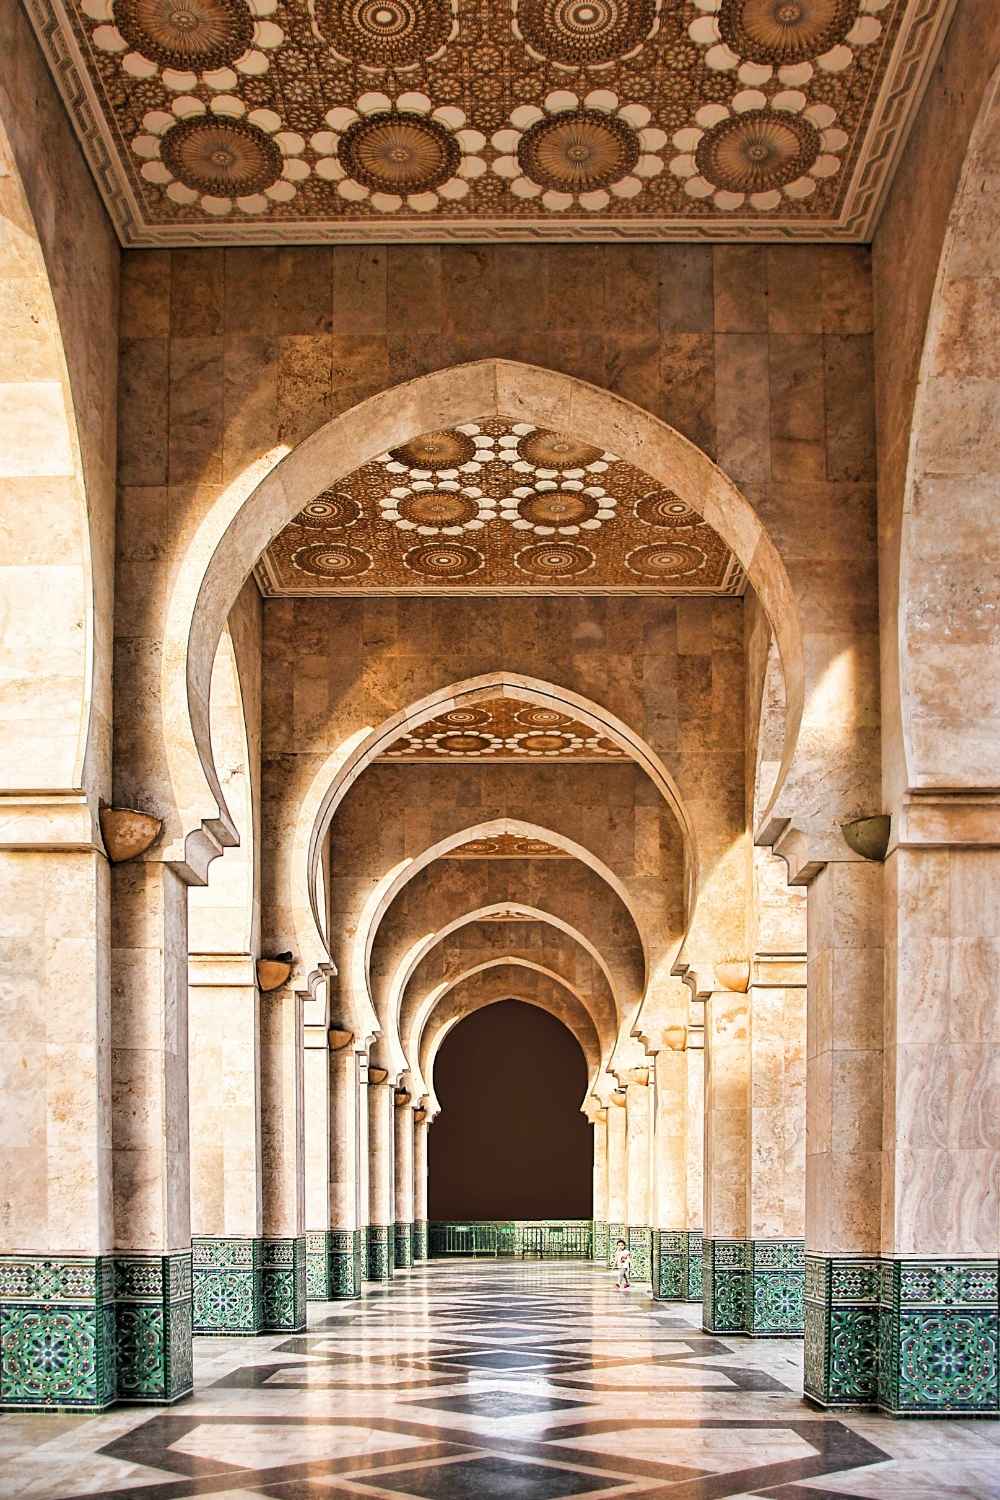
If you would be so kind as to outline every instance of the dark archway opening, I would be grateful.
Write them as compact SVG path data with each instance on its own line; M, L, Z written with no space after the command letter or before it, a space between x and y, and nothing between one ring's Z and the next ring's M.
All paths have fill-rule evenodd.
M588 1082L584 1054L572 1034L555 1016L511 998L488 1006L461 1021L444 1040L435 1063L435 1090L443 1111L428 1135L430 1220L483 1219L497 1220L588 1219L592 1217L592 1130L580 1109Z

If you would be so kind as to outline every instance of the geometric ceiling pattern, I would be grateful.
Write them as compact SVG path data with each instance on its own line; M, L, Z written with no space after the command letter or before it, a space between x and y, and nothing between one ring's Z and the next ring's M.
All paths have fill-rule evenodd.
M629 237L866 238L953 0L87 0L31 0L29 11L124 243L523 238Z
M465 761L576 760L615 760L623 763L628 759L616 743L557 709L507 698L500 698L452 709L400 737L381 757L380 761L405 762Z
M501 416L419 436L367 463L315 497L271 543L256 567L258 582L264 595L404 593L635 593L732 595L742 593L746 580L738 562L715 531L679 497L603 447Z

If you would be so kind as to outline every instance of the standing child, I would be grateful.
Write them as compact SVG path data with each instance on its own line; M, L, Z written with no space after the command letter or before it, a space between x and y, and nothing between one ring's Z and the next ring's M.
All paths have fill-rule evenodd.
M617 1288L623 1290L629 1290L630 1253L624 1240L618 1238L614 1258L614 1266L618 1273L616 1283Z

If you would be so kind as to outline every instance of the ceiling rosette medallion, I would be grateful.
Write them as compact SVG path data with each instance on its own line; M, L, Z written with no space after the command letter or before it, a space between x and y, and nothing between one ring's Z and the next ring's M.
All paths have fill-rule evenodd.
M661 0L512 0L512 19L514 34L522 40L529 54L537 60L574 72L580 68L605 69L618 62L635 57L659 28Z
M471 706L452 709L401 736L380 758L398 760L453 758L470 759L490 758L550 760L560 758L625 760L625 754L619 745L568 714L546 706L530 704L514 698L501 698Z
M852 64L856 51L878 40L883 28L877 13L885 9L890 0L694 0L702 14L690 23L687 34L705 50L705 65L716 71L736 70L742 83L760 86L777 74L780 83L800 87L810 82L816 70L829 74L842 72Z
M440 58L448 45L458 34L457 4L453 0L310 0L310 10L316 32L338 58L374 72L407 72Z
M145 181L163 189L168 199L182 206L198 205L203 212L215 216L227 216L235 208L247 215L264 213L272 203L293 201L300 183L310 175L310 166L301 158L306 145L299 133L282 130L280 115L266 109L247 111L241 99L227 95L216 95L208 105L194 96L181 95L174 100L170 111L149 111L143 118L143 132L132 139L132 149L142 160L140 174Z
M491 170L506 180L512 193L522 199L538 198L544 208L558 212L578 206L592 213L608 208L613 198L630 199L641 193L644 183L663 172L664 162L660 154L668 139L664 131L651 126L652 112L642 104L620 104L616 93L603 89L591 91L584 99L566 89L549 92L542 108L528 104L512 110L507 127L494 133L491 144L498 153Z
M284 42L284 30L268 18L277 10L277 0L83 0L83 13L95 23L90 39L97 50L119 56L124 73L135 81L159 77L166 88L178 93L194 89L200 84L215 92L235 90L242 76L249 77L265 73L269 67L268 53Z
M314 169L318 177L334 183L338 196L352 203L366 203L379 213L394 213L405 207L425 213L434 211L443 200L455 203L469 194L471 181L487 170L481 154L487 139L478 131L467 129L465 112L453 106L433 107L430 97L418 92L403 93L394 100L375 92L363 94L354 107L328 110L325 119L330 129L313 133L309 143L318 158Z
M679 153L670 160L670 171L683 181L684 190L691 198L710 199L716 208L728 213L747 206L758 212L774 211L784 198L802 201L811 196L821 181L840 172L842 152L848 136L835 125L835 112L825 104L810 104L802 90L788 89L768 97L757 89L743 90L728 105L711 104L698 111L694 125L676 132L672 140Z

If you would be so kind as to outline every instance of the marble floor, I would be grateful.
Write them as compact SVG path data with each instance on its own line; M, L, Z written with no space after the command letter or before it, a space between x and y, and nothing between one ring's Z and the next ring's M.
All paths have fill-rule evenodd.
M867 1413L833 1416L814 1411L801 1398L801 1343L718 1338L699 1331L699 1307L654 1304L641 1289L617 1292L610 1274L586 1263L435 1262L398 1275L391 1289L370 1288L362 1302L312 1305L305 1335L195 1340L196 1395L172 1409L121 1408L100 1416L0 1415L0 1497L168 1500L205 1495L224 1500L336 1500L348 1496L390 1500L545 1500L584 1495L669 1500L775 1497L781 1500L996 1500L1000 1495L1000 1420L890 1420Z

